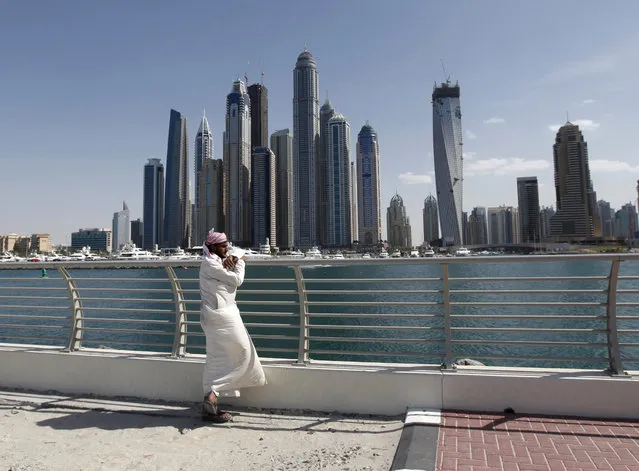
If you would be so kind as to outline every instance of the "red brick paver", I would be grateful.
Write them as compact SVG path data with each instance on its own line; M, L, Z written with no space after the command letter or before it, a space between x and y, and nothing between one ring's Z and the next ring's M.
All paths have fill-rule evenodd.
M639 421L622 422L536 416L482 414L459 412L443 412L439 435L437 471L471 471L502 470L506 471L543 470L559 471L572 470L626 470L639 471Z

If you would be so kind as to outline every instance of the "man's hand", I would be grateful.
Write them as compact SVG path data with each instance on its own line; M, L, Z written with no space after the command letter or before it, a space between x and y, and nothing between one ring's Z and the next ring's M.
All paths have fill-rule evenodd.
M234 256L227 256L223 261L223 267L228 270L233 270L235 267L238 260L238 258Z

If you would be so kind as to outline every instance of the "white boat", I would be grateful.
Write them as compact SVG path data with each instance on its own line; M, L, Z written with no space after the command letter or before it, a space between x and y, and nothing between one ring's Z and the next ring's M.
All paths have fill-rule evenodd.
M270 257L272 255L271 250L270 242L269 238L266 238L266 240L265 244L260 244L258 250L259 255L262 256L268 256Z
M468 249L463 247L459 247L455 252L455 255L458 256L469 256L471 255L471 251Z
M319 250L317 246L314 246L306 252L305 257L308 258L322 258L322 254L320 250Z
M135 243L130 245L125 245L119 253L115 255L115 258L123 260L156 260L160 258L159 256L145 250L143 250L135 246Z
M383 248L382 248L379 255L379 258L389 258L389 255L387 251Z
M410 257L413 258L418 258L419 256L419 251L415 249L414 249L410 251Z
M424 250L423 255L425 257L431 257L435 256L435 253L433 249L432 248L428 248Z
M394 250L390 256L392 258L401 258L401 252L399 250Z
M18 260L18 258L11 254L6 252L0 255L0 263L13 262L17 262Z
M302 251L298 250L294 250L290 252L289 256L294 257L304 257L304 253Z
M370 253L366 253L364 254L363 254L362 258L365 259L371 259L371 257Z
M331 257L333 259L345 259L344 255L340 252L338 252Z

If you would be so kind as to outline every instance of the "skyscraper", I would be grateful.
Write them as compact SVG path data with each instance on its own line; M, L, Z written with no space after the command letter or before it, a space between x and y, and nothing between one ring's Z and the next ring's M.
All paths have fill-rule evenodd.
M271 147L276 159L276 238L278 246L283 250L294 248L294 210L293 187L294 183L293 174L293 138L289 129L285 129L277 131L271 135Z
M146 249L153 249L156 244L159 245L163 243L164 213L164 168L160 159L153 158L148 160L144 168L143 209L143 247Z
M423 217L424 245L428 246L435 240L439 239L439 224L437 202L436 198L429 194L429 196L424 200Z
M238 79L233 82L232 91L227 95L226 106L226 130L224 134L224 163L225 193L225 228L229 238L233 243L239 246L249 246L251 242L251 197L250 193L251 185L251 130L250 99L247 93L243 82Z
M358 217L357 200L356 177L355 162L351 161L349 162L350 168L350 177L349 175L350 187L349 195L350 199L350 204L351 222L350 226L351 238L351 242L358 238Z
M268 147L269 143L268 126L268 90L262 83L248 86L247 91L250 98L251 132L251 151L256 147Z
M201 232L206 232L214 227L218 231L225 231L224 204L224 182L223 163L222 159L205 159L200 176L200 220ZM198 245L202 244L207 234L203 233L198 240L193 242Z
M329 132L328 136L329 148L329 159L327 165L328 208L328 236L327 245L333 247L341 247L348 246L352 243L351 224L350 141L350 125L342 115L336 114L328 123Z
M406 209L400 196L396 193L392 198L387 209L387 230L388 242L391 247L398 248L407 248L412 247L412 236L410 222L409 218L406 214Z
M460 88L458 84L452 87L448 81L439 87L435 86L432 94L433 116L433 149L437 196L442 237L446 244L462 245L463 164L462 151L462 135L460 97Z
M630 203L627 203L621 207L621 209L615 212L615 236L627 240L631 240L634 238L634 234L639 230L637 212L635 206Z
M369 246L374 246L380 243L382 238L381 196L380 173L380 157L377 133L367 122L358 133L357 148L357 201L358 223L358 238L360 245Z
M468 223L469 229L469 237L466 243L470 245L483 245L488 243L488 232L487 225L486 208L482 207L475 207L471 212Z
M551 219L555 215L555 211L553 207L542 207L540 211L540 232L541 240L544 241L551 237L550 224Z
M131 221L131 240L138 248L143 246L143 221L139 218Z
M500 206L498 207L492 207L488 208L488 238L490 244L514 244L519 243L520 237L520 231L518 209L510 206Z
M114 213L112 224L112 246L114 250L118 250L123 246L131 242L130 233L130 212L126 203L124 201L122 210Z
M207 227L201 221L200 197L201 187L201 174L204 162L209 159L214 159L214 144L212 134L204 111L196 136L195 143L195 200L194 204L195 208L193 212L193 229L194 243L198 244L203 240L205 235L208 231Z
M189 190L188 152L187 121L185 117L177 111L172 109L170 115L167 151L167 159L164 226L164 245L168 247L188 247L190 242L190 224L191 208Z
M299 247L310 247L317 244L317 227L318 219L316 177L316 157L319 144L319 127L318 76L315 60L309 51L305 49L298 57L294 71L294 87L293 110L294 136L293 152L294 158L294 175L295 183L294 187L295 211L294 225L295 235L295 245Z
M273 247L277 247L276 230L276 161L275 156L271 150L267 147L254 147L252 155L252 184L251 191L252 223L252 246L257 247L268 242Z
M553 154L557 208L555 216L551 219L551 233L553 237L566 240L585 239L596 237L601 237L602 234L595 193L590 175L587 144L577 125L568 122L558 130L553 148Z
M521 233L521 243L535 243L540 242L541 235L539 226L540 222L539 193L537 177L517 177L518 205Z
M320 109L320 141L316 164L316 182L317 216L318 220L317 227L317 240L320 246L326 246L328 243L328 204L329 192L327 182L327 176L330 147L328 139L329 131L328 122L335 116L335 112L328 97Z

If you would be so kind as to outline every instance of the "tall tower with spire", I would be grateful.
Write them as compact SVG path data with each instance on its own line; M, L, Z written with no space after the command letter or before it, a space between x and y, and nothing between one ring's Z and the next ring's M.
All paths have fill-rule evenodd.
M367 121L358 134L357 147L357 187L358 239L361 246L374 246L382 241L381 190L379 170L380 166L380 157L377 133Z
M189 190L188 152L187 120L181 113L175 110L171 110L170 117L167 148L166 172L165 210L163 235L165 247L188 247L190 243L191 227L190 221L191 217L191 208Z
M463 244L462 227L463 173L462 136L460 98L460 88L458 84L452 85L448 80L439 86L435 86L432 94L433 122L433 151L437 198L442 238L447 245L459 245Z
M194 167L195 179L195 207L193 217L193 233L195 237L195 243L198 244L203 240L205 235L209 228L203 227L202 222L200 203L201 189L201 177L202 171L205 161L214 158L214 146L212 134L204 110L196 136L195 143L195 163Z
M268 126L268 90L261 82L248 86L247 91L250 98L251 130L251 150L257 147L268 147L269 143Z
M318 213L317 236L318 243L322 246L328 245L328 185L327 178L329 155L329 147L328 142L329 128L328 124L331 118L335 117L335 111L332 106L328 96L320 109L320 143L317 155L316 174L316 193Z
M251 126L250 99L243 82L238 79L233 82L232 91L227 95L226 106L226 129L224 133L224 168L225 190L225 229L229 238L235 245L246 247L251 246L251 222L252 218L251 203Z
M293 145L294 167L294 187L295 215L294 219L295 243L297 247L309 247L317 245L318 240L317 226L319 218L317 204L317 154L319 145L320 133L318 89L318 74L315 60L311 53L306 49L298 56L293 75L294 88L293 107L294 141Z

